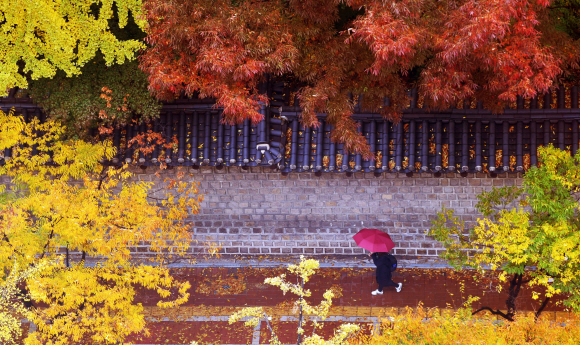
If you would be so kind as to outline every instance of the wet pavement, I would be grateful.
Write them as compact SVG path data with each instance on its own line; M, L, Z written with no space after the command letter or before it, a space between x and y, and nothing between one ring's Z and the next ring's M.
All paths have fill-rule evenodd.
M150 335L132 338L135 344L188 344L195 340L203 343L236 344L259 344L268 342L270 334L264 321L255 329L245 326L240 322L230 326L227 321L228 315L244 307L262 306L273 319L274 326L283 343L295 343L296 331L295 311L293 305L296 297L288 292L285 296L279 288L264 284L265 277L273 277L285 272L284 268L243 266L239 267L176 268L173 273L179 280L188 280L192 286L190 290L191 295L186 305L172 309L161 309L156 307L158 298L149 292L139 293L137 302L142 303L150 323ZM471 306L477 308L485 306L501 310L506 310L507 283L501 293L497 291L498 283L493 276L481 277L469 270L459 272L448 269L407 268L394 271L393 281L403 283L402 291L397 293L394 287L386 288L383 295L372 296L370 292L377 288L374 270L368 267L324 267L304 286L313 292L308 300L312 306L322 301L322 295L329 287L341 292L341 296L334 299L330 314L333 318L325 323L324 332L330 335L341 322L352 321L357 322L367 328L380 321L381 317L403 313L407 307L414 308L421 304L426 308L438 308L455 309L460 308L469 296L481 298ZM541 302L532 299L532 289L524 286L516 302L519 311L536 311ZM542 318L549 320L561 320L572 316L554 298L545 309ZM480 317L496 319L496 316L480 314Z

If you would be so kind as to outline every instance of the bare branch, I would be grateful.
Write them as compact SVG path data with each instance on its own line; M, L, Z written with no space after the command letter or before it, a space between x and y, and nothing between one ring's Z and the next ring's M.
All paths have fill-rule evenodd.
M504 313L499 310L495 311L489 307L483 307L473 312L472 315L475 315L480 312L485 310L489 311L494 315L498 315L510 321L514 321L513 317L509 316L509 315Z
M536 322L539 318L543 310L544 310L548 303L550 299L550 297L547 297L543 302L538 310L535 314L535 316L534 318Z

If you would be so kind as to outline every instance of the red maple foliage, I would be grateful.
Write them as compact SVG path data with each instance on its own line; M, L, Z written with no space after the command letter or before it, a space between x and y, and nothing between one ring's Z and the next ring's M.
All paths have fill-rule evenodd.
M351 117L355 103L360 103L364 109L381 113L389 119L398 120L409 103L407 91L416 86L425 102L430 108L447 108L469 99L482 100L488 109L499 111L517 96L532 97L545 92L558 83L564 72L577 68L579 48L574 40L555 28L549 0L262 0L145 0L150 29L146 41L150 46L141 57L141 68L149 74L150 90L160 99L169 100L183 94L215 98L218 106L223 108L223 122L239 123L246 119L258 122L262 119L257 108L269 100L259 89L260 83L272 76L294 87L301 105L303 126L319 126L316 113L326 113L328 122L333 125L332 140L345 143L345 148L371 159L372 153Z

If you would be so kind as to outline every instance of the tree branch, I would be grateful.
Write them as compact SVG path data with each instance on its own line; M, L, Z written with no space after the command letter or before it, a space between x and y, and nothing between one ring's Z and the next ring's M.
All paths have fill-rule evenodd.
M274 338L274 342L271 343L279 343L278 338L275 333L272 327L269 322L268 317L269 316L265 313L264 312L264 317L267 325L271 333L273 338Z
M104 174L108 168L108 166L104 165L102 170L100 174L99 183L97 187L97 190L100 190L103 182L106 177L106 174Z
M43 248L43 251L40 257L40 259L43 259L46 253L46 250L52 238L54 233L54 229L51 229L51 231L49 235L49 237L46 243Z
M46 250L50 242L53 237L54 233L54 226L56 226L63 218L62 216L58 216L60 217L51 223L53 223L52 226L51 231L49 235L49 237L43 249L42 256L41 254L40 259L44 258L45 254L46 254Z
M489 307L483 307L471 313L474 315L480 312L485 310L489 311L494 315L498 315L510 321L514 321L513 318L508 315L504 313L499 310L495 311L493 310Z
M20 256L24 256L20 251L15 248L9 240L6 234L6 233L3 232L3 241L4 241L9 244L9 246L13 248L14 252L20 255Z
M360 334L360 333L363 329L361 326L358 331L354 333L352 333L347 337L344 339L345 342L350 339L354 338Z
M534 318L536 322L539 319L540 315L544 309L547 305L550 299L550 297L547 297L543 302L538 310L535 314L535 316Z

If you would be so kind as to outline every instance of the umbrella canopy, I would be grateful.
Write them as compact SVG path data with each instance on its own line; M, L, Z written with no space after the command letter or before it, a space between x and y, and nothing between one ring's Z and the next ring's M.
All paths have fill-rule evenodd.
M353 236L353 238L359 247L366 249L372 252L387 252L396 246L388 234L381 231L377 229L361 229L357 234Z

